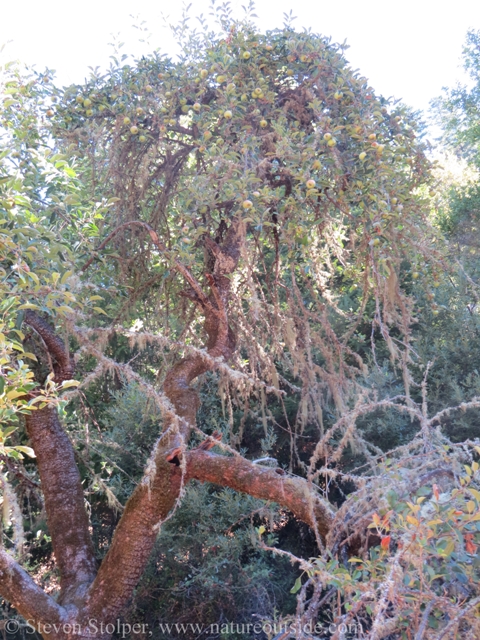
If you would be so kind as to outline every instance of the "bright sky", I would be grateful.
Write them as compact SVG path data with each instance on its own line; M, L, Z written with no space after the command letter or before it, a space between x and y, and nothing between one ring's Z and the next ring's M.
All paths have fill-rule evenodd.
M306 0L256 0L256 10L260 29L268 29L283 25L283 12L293 11L297 18L293 24L298 28L306 27L340 42L346 41L351 46L346 55L354 68L360 69L378 93L399 98L417 109L426 109L430 100L440 94L442 86L451 86L464 78L459 65L462 48L467 28L480 29L480 0L441 1L437 0ZM175 22L181 14L181 3L164 0L84 0L77 2L62 0L2 0L1 5L0 44L10 41L2 55L3 59L19 59L40 69L47 66L56 70L58 81L63 84L80 83L89 73L88 66L107 67L112 34L120 33L126 51L138 53L142 51L138 42L141 32L132 28L132 14L145 21L151 33L151 48L159 48L167 53L175 51L170 32L163 26L162 13L170 16L170 22ZM209 12L209 0L193 0L190 12L193 16ZM233 0L232 5L238 9L237 15L242 15L241 5L249 1Z

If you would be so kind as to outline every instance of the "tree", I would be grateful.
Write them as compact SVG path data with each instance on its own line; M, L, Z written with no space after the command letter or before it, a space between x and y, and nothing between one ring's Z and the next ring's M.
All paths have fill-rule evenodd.
M189 31L184 22L177 31L184 53L177 62L157 55L123 66L114 61L109 73L61 92L47 84L41 91L56 101L46 111L34 144L43 149L53 143L55 152L45 156L62 179L39 181L28 200L10 194L18 187L10 177L17 160L4 161L4 197L16 206L6 208L8 237L19 246L1 256L6 271L19 256L22 267L9 272L8 287L17 312L7 321L7 333L23 322L22 339L37 359L34 389L16 378L6 379L6 398L20 397L29 444L34 451L60 584L56 601L44 592L5 548L0 555L0 589L4 597L44 635L109 637L142 575L162 524L172 517L189 481L209 482L279 504L311 527L322 554L316 565L302 561L309 579L299 588L299 620L315 620L325 586L332 585L355 603L338 620L364 615L376 639L386 623L388 571L376 570L374 613L364 592L351 590L351 573L339 563L347 546L357 551L372 519L386 552L390 516L375 513L386 504L376 471L398 487L392 505L409 496L412 483L432 472L446 455L432 426L443 416L427 417L425 397L412 397L412 334L415 270L424 265L426 288L442 267L442 255L427 221L429 166L409 110L376 97L366 80L347 66L341 48L316 35L285 29L264 34L222 15L222 34ZM91 538L81 475L88 464L88 438L75 449L61 422L72 425L79 416L78 401L92 386L123 389L136 385L152 405L159 430L141 478L122 507L122 514L99 568ZM406 466L401 481L380 449L357 430L357 420L375 410L396 410L421 426L408 451L421 451L422 466ZM6 100L3 119L22 158L18 171L39 178L30 141L21 139L29 125L16 119L28 106ZM392 400L375 398L367 368L375 359L399 368L405 392ZM196 422L202 385L215 383L226 417L222 432L201 431ZM370 478L344 473L349 452L376 468ZM346 491L346 481L357 487L338 512L332 504L331 480ZM39 256L13 224L17 212L28 216ZM31 91L20 78L5 81L20 94ZM118 501L101 472L95 475L112 502ZM457 602L447 610L451 617L461 611ZM79 388L64 392L76 375ZM393 567L398 566L406 552L396 553ZM36 111L41 98L30 93ZM437 603L433 589L424 596ZM400 628L404 618L391 617Z

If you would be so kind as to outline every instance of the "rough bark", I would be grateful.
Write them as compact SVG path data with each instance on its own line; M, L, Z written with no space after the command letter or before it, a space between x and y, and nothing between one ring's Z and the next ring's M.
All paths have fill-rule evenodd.
M43 491L48 525L56 561L59 570L61 591L59 602L64 603L81 601L95 576L96 565L89 527L80 475L76 463L72 444L62 427L55 407L49 405L26 416L26 425L29 438L36 455L37 465ZM74 372L73 363L62 340L56 335L54 329L42 318L29 310L26 315L26 321L41 337L48 351L54 367L55 379L57 383L72 378Z
M282 470L262 467L251 462L240 456L227 457L214 454L197 449L187 452L187 480L193 479L210 482L225 486L250 495L254 497L275 502L289 509L295 516L312 527L316 526L321 536L325 538L330 529L334 516L334 511L326 500L323 500L303 478L294 478L283 474Z
M67 611L58 604L37 585L33 580L4 549L0 549L0 581L1 595L11 603L26 620L48 620L57 625L67 621Z
M57 566L59 570L61 593L59 601L64 603L81 601L95 576L96 565L89 527L80 475L75 460L72 444L62 427L55 407L47 406L26 417L27 431L31 445L35 452L44 497L48 528L50 533Z

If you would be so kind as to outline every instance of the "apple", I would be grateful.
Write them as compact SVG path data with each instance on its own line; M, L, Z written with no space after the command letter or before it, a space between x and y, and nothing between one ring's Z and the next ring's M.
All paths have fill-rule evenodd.
M380 240L379 238L375 238L373 241L373 246L378 246L380 244Z
M334 97L337 100L339 100L343 97L343 93L341 92L335 92Z
M313 179L309 179L308 181L307 179L306 185L307 189L314 189L316 185L315 181Z
M133 125L130 129L130 131L132 135L136 135L137 134L139 130L137 126Z
M332 139L332 134L327 132L328 133L325 133L323 137L324 139L324 140L328 141L328 140Z
M252 201L247 199L243 201L242 205L245 210L251 209L253 205Z
M419 278L419 273L416 271L412 273L412 278L415 279L415 280Z
M48 109L46 112L46 116L48 117L52 117L54 115L54 111L52 109Z
M176 125L177 124L176 120L172 118L172 119L169 120L169 124L172 126Z
M286 75L291 77L292 76L294 75L294 71L291 69L287 69L286 74Z
M128 117L124 117L123 121L124 125L129 125L131 123L131 119Z
M139 141L143 143L146 142L146 138L147 139L145 135L140 135L139 137Z
M137 107L136 111L137 115L141 116L142 115L144 114L144 109L141 107Z
M313 163L312 168L315 170L317 170L321 168L321 162L319 160L315 160Z
M209 73L207 69L201 69L199 74L202 79L208 78L207 77Z
M273 50L273 46L270 44L266 44L265 47L266 50L269 51Z
M247 93L246 95L245 93L241 95L241 100L242 102L246 102L248 99Z
M152 92L153 91L153 87L150 85L146 85L145 89L147 93L148 92Z
M333 138L332 138L328 140L327 143L328 146L332 147L336 146L336 140Z
M204 139L207 141L212 137L212 133L210 131L206 130L203 135Z
M82 95L80 94L79 93L76 97L76 102L81 103L83 103L84 99Z
M89 107L91 106L92 102L89 98L86 98L83 102L84 107L88 108Z
M306 54L302 54L300 57L300 61L304 63L308 61L308 56Z
M251 56L251 53L248 51L244 51L242 55L242 56L244 60L248 60Z
M385 146L386 145L380 144L379 143L376 149L377 153L379 154L383 153Z
M368 139L373 140L377 139L376 138L376 134L374 133L372 133L368 135Z
M224 75L218 75L216 79L219 84L223 84L226 80L226 76Z
M261 195L259 191L254 191L253 194L253 196L257 197L261 197L259 196Z
M86 115L87 117L91 117L93 114L93 110L91 109L87 109L86 111Z
M361 152L358 157L362 162L366 157L366 152Z
M232 118L233 114L232 115L232 111L228 110L226 110L223 115L224 115L224 118L228 120Z
M197 102L195 104L194 102L193 109L194 111L199 112L201 109L201 104Z
M200 146L198 150L199 150L200 153L204 153L206 151L206 147L203 145L201 146Z
M105 109L106 108L105 105L101 104L100 106L99 104L99 108L98 106L100 112L103 112Z
M179 101L181 105L186 105L187 101L185 98L181 98Z
M268 123L265 119L261 119L259 123L261 128L266 128L268 124Z

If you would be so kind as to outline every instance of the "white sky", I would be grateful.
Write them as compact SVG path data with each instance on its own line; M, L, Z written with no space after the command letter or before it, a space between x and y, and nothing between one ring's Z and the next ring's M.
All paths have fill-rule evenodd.
M297 17L294 24L297 28L308 27L339 42L347 41L350 47L346 55L352 66L361 70L378 93L402 99L416 109L426 109L430 100L441 93L442 86L451 86L464 79L459 65L463 42L468 28L480 29L480 0L372 0L256 0L256 11L260 28L267 29L283 25L283 12L292 10ZM139 31L132 28L132 13L145 21L151 33L152 48L158 47L167 53L174 51L174 44L161 18L162 13L170 16L170 21L174 23L181 13L181 3L164 0L84 0L75 2L64 0L0 0L0 44L10 41L2 55L3 59L19 59L40 69L47 66L56 70L58 81L63 84L80 83L89 73L88 66L106 67L111 50L107 43L112 41L111 34L120 33L127 52L140 52ZM208 14L209 0L193 0L190 12L193 16L201 13ZM249 2L234 0L232 4L241 16L240 5Z

